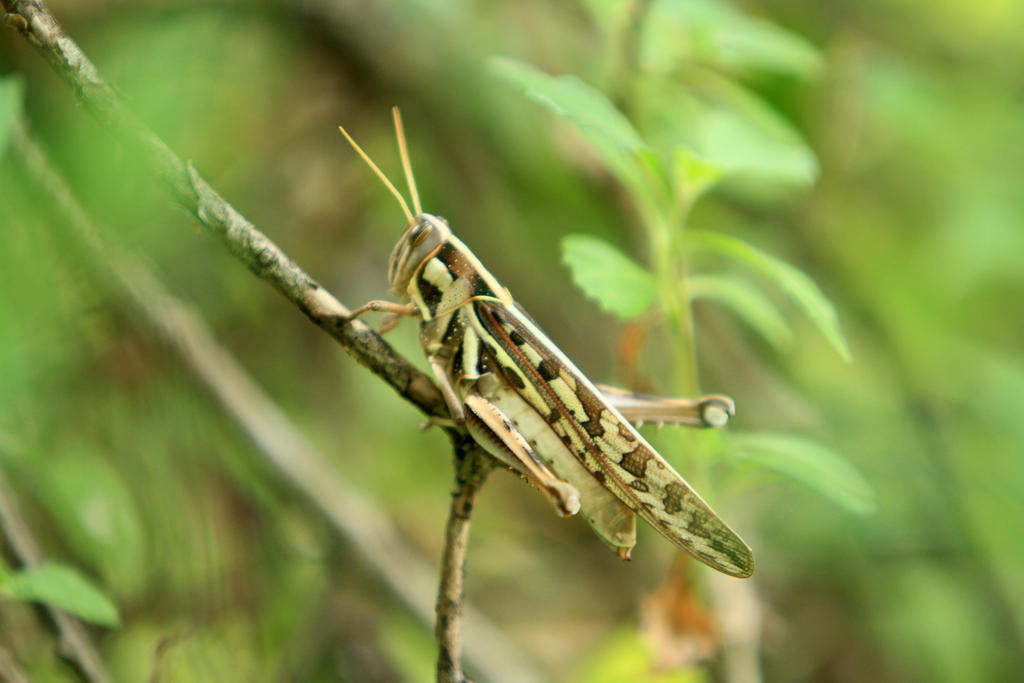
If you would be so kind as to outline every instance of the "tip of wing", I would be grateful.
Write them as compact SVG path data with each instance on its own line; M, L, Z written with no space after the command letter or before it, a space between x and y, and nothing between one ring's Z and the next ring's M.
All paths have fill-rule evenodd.
M750 554L745 563L738 566L725 569L723 567L723 572L733 577L742 579L751 577L753 575L755 568L754 560L752 554Z
M735 543L731 544L725 548L719 548L714 554L694 553L688 547L687 549L694 557L710 567L735 578L748 578L753 575L755 568L754 556L751 550L738 536L734 536Z

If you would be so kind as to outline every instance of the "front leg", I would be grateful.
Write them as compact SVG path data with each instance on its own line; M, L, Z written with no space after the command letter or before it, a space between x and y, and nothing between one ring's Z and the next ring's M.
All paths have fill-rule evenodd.
M394 328L402 317L418 316L420 312L415 303L403 304L385 300L372 300L347 314L344 319L349 322L353 321L369 311L382 312L386 313L385 321L377 333L383 334Z
M615 387L599 384L597 386L606 400L631 422L641 425L645 422L666 423L686 426L719 428L724 426L735 413L735 403L730 397L722 395L709 395L696 398L667 398L653 395L637 393Z

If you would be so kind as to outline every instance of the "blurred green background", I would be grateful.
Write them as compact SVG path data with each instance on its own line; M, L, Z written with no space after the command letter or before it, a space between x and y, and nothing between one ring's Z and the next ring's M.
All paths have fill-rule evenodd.
M759 570L751 581L757 668L766 681L1010 681L1024 665L1024 460L1024 361L1021 357L1024 235L1021 3L1006 1L771 2L732 5L714 0L433 3L423 1L166 3L50 2L52 11L142 119L299 264L350 307L386 295L386 258L404 223L400 211L335 129L342 123L394 179L401 177L388 108L401 106L425 210L440 214L591 379L667 392L675 351L646 304L625 311L603 301L568 234L582 234L646 267L657 253L641 191L596 141L619 109L653 151L686 149L674 187L694 201L685 228L755 248L746 264L725 254L693 255L691 288L702 391L733 395L739 412L725 435L702 435L703 459L687 458L692 433L644 430L755 548ZM45 555L93 586L66 589L97 609L81 609L115 680L215 681L234 680L366 681L431 680L434 654L431 631L399 603L358 553L275 471L118 288L108 267L83 249L9 144L0 171L0 467ZM452 475L447 441L439 431L419 432L422 417L225 251L89 115L25 40L8 28L0 39L0 144L21 115L109 242L140 256L174 295L189 303L347 482L376 501L411 546L437 567ZM717 645L728 639L719 584L645 527L631 564L611 555L579 520L557 520L542 496L500 471L488 482L472 528L468 596L523 650L543 677L560 680L740 680ZM27 597L60 604L60 596L18 588L18 562L6 543L0 589L0 645L36 681L76 680L54 654L54 637ZM404 323L388 339L423 368L414 324ZM667 667L689 645L711 654L709 662ZM844 357L829 305L834 305L853 360Z

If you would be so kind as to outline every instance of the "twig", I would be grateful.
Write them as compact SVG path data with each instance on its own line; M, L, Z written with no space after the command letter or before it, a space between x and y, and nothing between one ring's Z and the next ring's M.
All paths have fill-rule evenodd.
M390 590L424 623L431 624L434 619L434 570L423 558L407 547L385 510L345 482L228 352L219 345L201 318L186 305L172 296L146 267L132 255L105 244L85 212L41 150L19 124L11 141L33 176L49 196L77 242L83 245L94 261L107 265L132 303L158 332L174 344L184 361L268 459L329 521L335 530L361 553L368 565L380 575ZM529 666L527 657L491 621L470 605L462 605L472 632L466 636L466 659L489 680L535 681L541 677ZM457 453L468 451L470 459L481 453L465 439L456 441Z
M464 590L465 566L472 512L483 484L494 463L475 446L466 450L456 451L456 490L452 495L445 535L445 550L442 558L441 577L436 610L437 615L435 632L439 646L439 655L437 665L437 680L441 683L463 683L466 679L461 666L461 621L465 597Z
M49 614L57 633L59 654L76 670L83 680L93 683L107 683L111 679L101 658L83 624L76 618L58 609L44 605L45 610ZM7 539L11 550L23 567L32 567L41 563L45 557L20 512L16 497L5 476L0 470L0 528Z
M259 277L265 280L292 302L308 317L337 340L359 362L386 381L401 395L429 415L446 416L443 399L432 381L395 352L382 338L360 322L346 322L349 310L281 251L277 246L213 189L192 166L181 159L159 138L132 114L74 41L67 35L39 0L0 0L0 4L9 13L5 20L24 35L69 85L89 111L131 148L138 151L147 165L168 184L177 201L192 213Z

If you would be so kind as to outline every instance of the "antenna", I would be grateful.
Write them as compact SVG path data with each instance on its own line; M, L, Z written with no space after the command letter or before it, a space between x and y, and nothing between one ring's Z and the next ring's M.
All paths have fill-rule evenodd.
M341 132L356 151L380 179L400 203L402 209L410 224L414 222L414 218L405 200L400 193L368 155L355 141L343 127L339 126Z
M396 131L397 139L401 156L404 171L417 215L422 214L422 209L410 161L403 128L401 116L399 109L396 105L392 110Z

